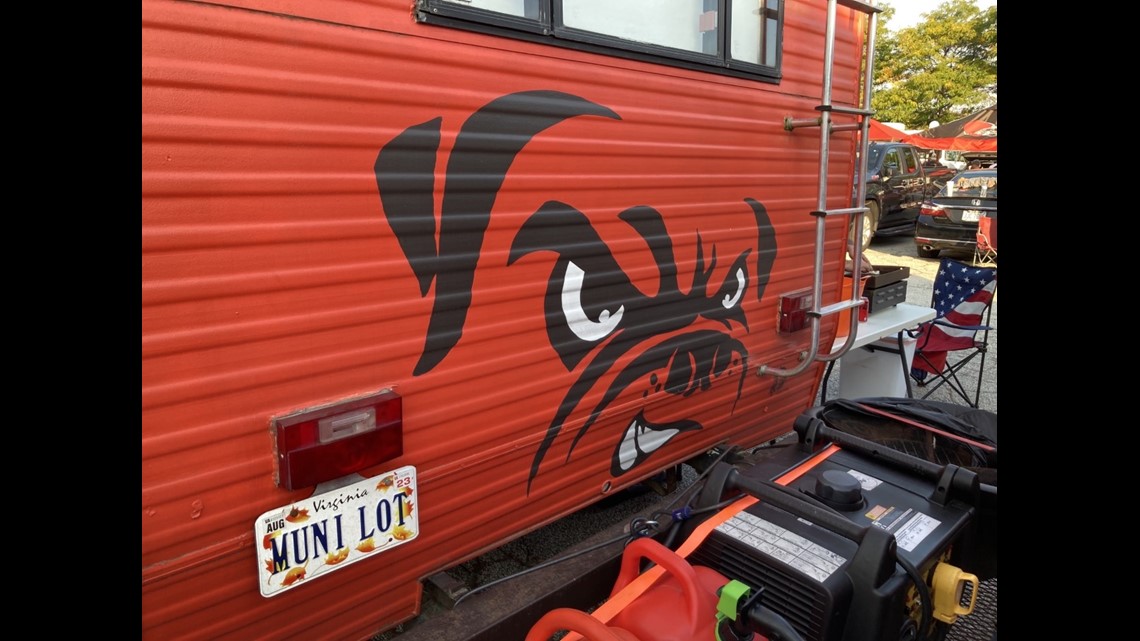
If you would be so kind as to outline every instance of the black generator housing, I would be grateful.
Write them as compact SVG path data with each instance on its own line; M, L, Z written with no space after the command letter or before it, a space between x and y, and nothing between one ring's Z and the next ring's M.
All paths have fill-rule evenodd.
M939 465L917 459L870 444L863 452L858 438L830 434L848 442L840 447L813 430L799 429L801 442L800 461L776 475L763 477L764 469L719 463L713 471L699 501L711 504L741 490L760 500L718 525L688 557L693 564L706 566L762 592L762 605L784 619L807 641L923 641L943 638L949 626L933 617L932 576L941 562L971 572L960 564L974 543L979 483L974 473L952 465Z

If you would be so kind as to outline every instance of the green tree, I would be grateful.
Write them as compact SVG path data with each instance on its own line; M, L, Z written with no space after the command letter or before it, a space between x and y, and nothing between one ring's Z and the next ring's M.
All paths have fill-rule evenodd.
M889 24L893 11L887 3L880 5L886 9L879 17L875 53L874 91L871 104L879 121L903 122L910 128L924 129L933 120L947 122L996 103L997 69L997 7L979 9L973 0L946 0L916 25L893 32Z

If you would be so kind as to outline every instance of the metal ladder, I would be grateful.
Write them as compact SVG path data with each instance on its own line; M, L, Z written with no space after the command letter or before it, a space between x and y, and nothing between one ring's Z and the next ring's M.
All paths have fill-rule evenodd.
M820 151L818 196L816 209L809 213L816 218L816 232L811 307L807 314L811 324L811 340L809 352L801 354L801 362L793 368L783 369L761 364L756 371L758 376L790 377L801 373L815 362L831 362L846 354L856 337L858 318L856 313L851 314L851 326L843 346L837 352L820 353L820 322L823 317L859 307L861 303L859 287L852 287L851 298L825 306L821 305L824 258L825 221L828 216L856 216L849 229L861 230L868 207L863 206L833 209L827 209L827 195L830 133L837 131L860 131L856 176L856 203L864 203L866 195L866 165L871 109L877 15L883 10L874 5L875 0L864 2L857 0L828 0L822 96L821 104L815 108L822 115L812 119L785 118L784 128L789 131L803 127L820 127ZM861 106L833 105L832 100L832 87L837 5L842 5L867 14ZM862 265L862 251L855 251L853 258L853 278L858 278ZM857 123L832 124L833 114L856 116Z

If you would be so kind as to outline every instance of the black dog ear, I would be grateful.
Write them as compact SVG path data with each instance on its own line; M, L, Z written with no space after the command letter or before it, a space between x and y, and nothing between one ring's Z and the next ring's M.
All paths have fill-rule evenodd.
M744 198L745 202L752 208L755 216L758 232L756 270L756 297L759 302L762 298L769 281L776 257L777 251L777 244L774 229L765 207L759 202L750 198Z
M433 369L460 340L470 302L475 270L492 209L506 175L517 154L539 133L569 118L590 115L621 120L612 110L574 95L552 91L526 91L498 97L475 112L463 123L448 159L436 250L433 193L441 118L408 129L379 151L374 168L384 210L419 282L422 297L427 295L434 278L435 298L423 351L413 373L417 376Z
M374 164L374 172L382 206L388 221L419 283L421 296L426 296L437 269L436 231L433 192L442 118L436 118L407 129L381 149Z

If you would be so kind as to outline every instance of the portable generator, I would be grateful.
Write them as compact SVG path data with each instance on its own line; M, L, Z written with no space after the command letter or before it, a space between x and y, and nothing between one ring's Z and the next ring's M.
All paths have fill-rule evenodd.
M799 443L763 463L744 466L720 461L706 470L704 486L685 509L708 518L688 520L678 532L677 560L645 554L652 548L640 546L636 553L658 564L658 578L643 582L642 593L617 599L632 581L621 576L610 598L622 609L607 614L607 602L593 614L608 622L604 637L585 636L592 641L686 639L801 641L935 641L943 639L958 617L972 613L980 579L969 572L981 550L990 555L994 548L978 540L977 518L983 492L997 493L995 487L980 484L977 473L963 466L928 461L835 429L808 413L795 422ZM670 536L660 548L673 555Z

